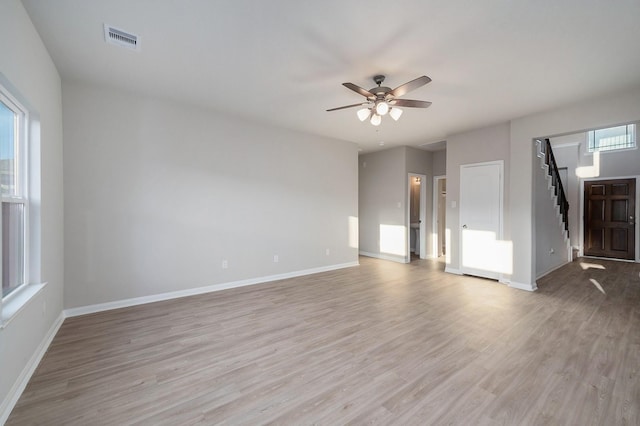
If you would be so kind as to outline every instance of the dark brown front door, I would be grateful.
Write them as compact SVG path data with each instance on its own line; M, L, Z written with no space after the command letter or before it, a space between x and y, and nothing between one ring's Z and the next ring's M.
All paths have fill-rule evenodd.
M585 182L584 206L585 228L584 254L588 256L610 257L621 259L635 259L635 179L618 179L615 180L589 181Z

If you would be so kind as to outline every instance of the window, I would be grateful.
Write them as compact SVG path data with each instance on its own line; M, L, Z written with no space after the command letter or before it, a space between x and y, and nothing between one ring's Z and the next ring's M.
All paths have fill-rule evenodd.
M588 152L592 152L607 151L634 148L636 147L636 124L630 124L615 127L593 130L588 132Z
M1 201L0 218L1 226L0 230L1 240L0 251L2 255L1 273L2 277L2 299L17 289L27 283L28 279L27 275L28 215L29 206L27 188L26 133L28 116L25 109L0 85L0 191Z

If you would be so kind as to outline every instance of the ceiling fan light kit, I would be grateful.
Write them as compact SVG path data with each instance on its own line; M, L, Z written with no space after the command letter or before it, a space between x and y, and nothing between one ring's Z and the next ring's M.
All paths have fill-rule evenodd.
M398 121L403 112L401 109L397 108L391 108L389 112L390 117L391 116L394 121Z
M431 102L415 100L399 99L397 98L409 92L425 85L431 81L430 77L424 76L420 77L393 89L381 85L386 77L382 75L376 75L373 79L378 86L373 88L368 91L352 83L343 83L343 86L365 97L366 101L362 103L333 108L326 111L333 111L355 107L365 107L357 110L357 115L360 121L364 121L368 119L372 125L379 126L382 121L382 116L389 114L393 120L398 121L403 112L398 106L417 108L426 108L430 106Z
M371 114L371 110L368 108L363 108L357 111L357 115L360 121L364 121L368 119L369 118Z
M377 102L376 103L375 110L378 115L383 116L389 112L389 106L387 102L385 101L379 101Z

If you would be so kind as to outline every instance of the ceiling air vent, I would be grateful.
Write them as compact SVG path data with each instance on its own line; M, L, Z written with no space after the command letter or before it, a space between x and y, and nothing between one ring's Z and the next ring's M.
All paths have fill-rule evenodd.
M105 42L121 46L126 47L133 50L140 50L139 39L137 35L115 28L104 23L104 30Z

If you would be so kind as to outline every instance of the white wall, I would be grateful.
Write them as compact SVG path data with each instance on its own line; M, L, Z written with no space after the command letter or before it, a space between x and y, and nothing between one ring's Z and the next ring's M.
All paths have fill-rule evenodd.
M65 308L72 308L318 268L357 263L357 145L255 124L211 111L86 84L65 82L63 88L65 139ZM228 269L222 269L222 260L228 260ZM280 261L274 264L273 255L278 255Z
M60 77L50 57L19 0L2 0L0 4L0 72L28 103L28 108L36 111L41 125L40 156L41 182L33 182L36 188L34 209L40 211L40 226L31 230L40 236L40 277L33 278L49 282L5 327L0 329L0 424L11 402L17 395L21 381L27 377L27 371L34 366L33 359L61 318L63 291L63 227L62 118Z
M504 123L489 127L451 136L447 140L446 163L447 176L446 213L446 227L450 236L447 246L447 269L452 272L460 272L460 249L459 245L460 229L459 217L460 213L458 208L460 199L460 165L499 160L504 160L504 205L508 206L509 182L509 124ZM509 211L505 209L504 216L504 230L509 227Z
M514 252L514 271L511 280L524 286L535 287L535 240L533 230L533 170L535 146L533 142L535 138L579 132L593 128L600 128L622 123L637 121L640 117L640 88L617 94L611 94L538 114L511 120L510 145L510 165L511 171L509 208L513 224L508 230L507 238L513 240Z

